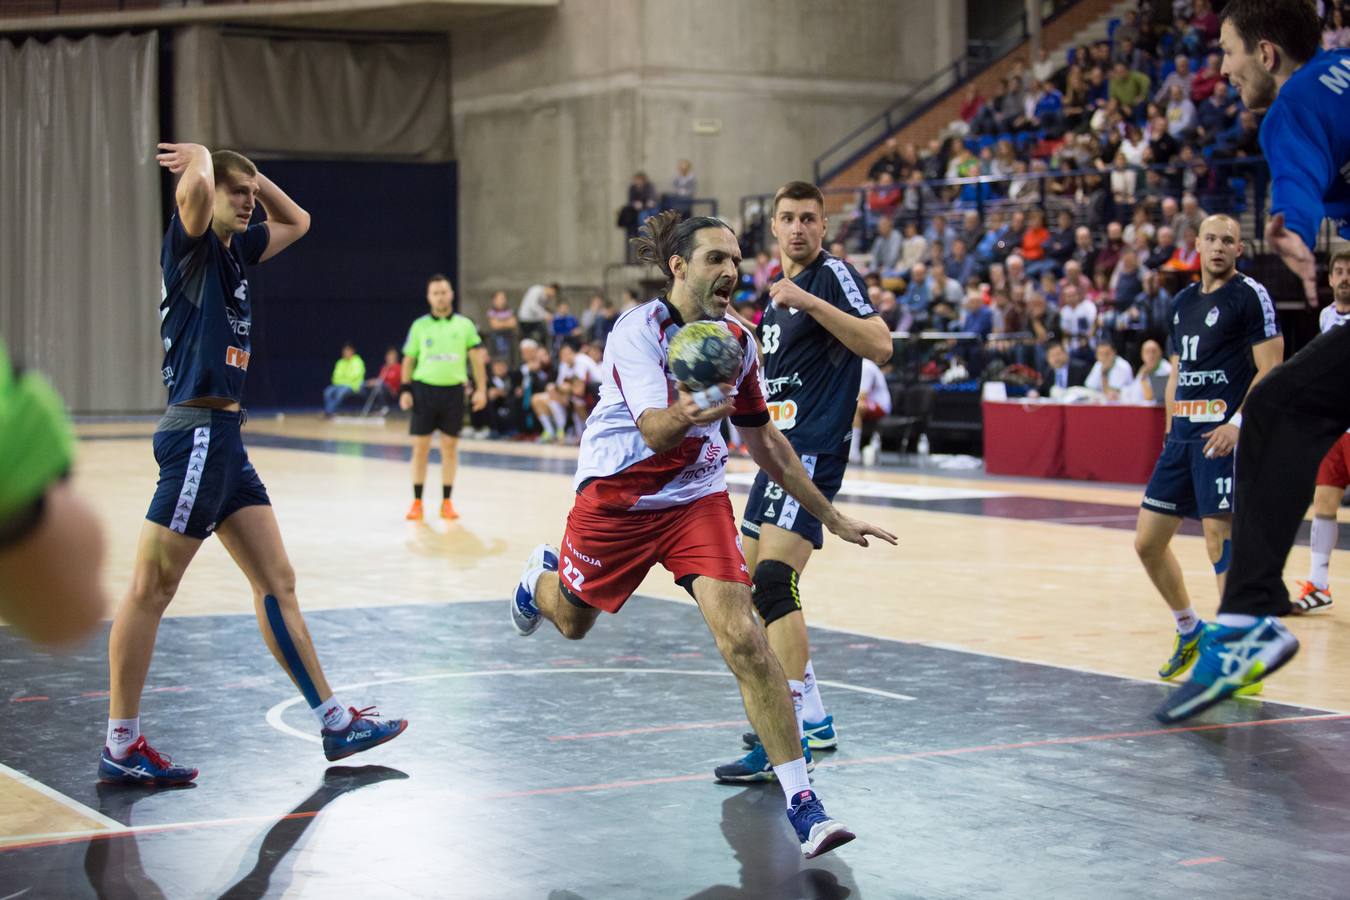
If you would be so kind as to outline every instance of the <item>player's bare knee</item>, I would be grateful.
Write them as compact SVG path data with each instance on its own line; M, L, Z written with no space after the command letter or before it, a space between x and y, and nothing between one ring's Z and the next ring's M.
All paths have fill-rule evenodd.
M1162 558L1168 544L1142 532L1137 532L1134 541L1134 549L1139 558L1145 562Z
M744 616L733 620L725 626L717 637L717 643L728 666L739 678L767 673L772 656L763 627L754 617Z

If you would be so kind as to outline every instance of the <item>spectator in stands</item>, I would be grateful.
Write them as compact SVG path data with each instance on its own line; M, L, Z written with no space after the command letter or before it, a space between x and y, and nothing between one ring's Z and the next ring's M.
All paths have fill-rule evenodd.
M1012 253L1006 259L1004 265L1007 286L1010 293L1018 289L1025 289L1029 281L1024 260L1019 253Z
M1087 116L1090 103L1088 86L1081 67L1076 65L1069 68L1066 80L1066 85L1063 95L1061 114L1063 128L1068 131L1075 131L1081 127Z
M553 306L557 301L561 288L555 282L547 285L539 284L533 285L525 291L520 304L517 317L522 337L529 338L542 343L549 339L549 327Z
M1213 143L1220 134L1232 127L1240 111L1240 104L1232 96L1227 82L1221 80L1214 85L1211 95L1197 106L1197 137L1207 143Z
M522 340L519 345L519 356L522 361L519 371L521 378L514 389L521 412L522 431L538 434L543 424L526 414L532 411L534 397L547 393L547 387L553 380L553 372L549 351L537 342L528 338Z
M913 266L909 273L906 289L896 302L917 322L923 322L928 318L929 306L932 300L931 285L927 277L927 266L920 262Z
M944 263L936 259L929 268L927 277L929 288L930 302L946 302L956 308L961 303L963 296L963 286L955 279L949 276Z
M958 236L965 244L968 249L976 247L983 235L984 231L979 212L975 210L968 210L963 214L962 227Z
M1148 208L1143 204L1137 204L1134 209L1131 221L1125 228L1123 234L1123 239L1126 245L1133 248L1139 248L1138 238L1142 235L1146 246L1151 247L1151 242L1156 230L1150 218Z
M1046 298L1041 292L1033 291L1027 295L1025 329L1031 336L1024 346L1030 356L1019 356L1019 361L1039 370L1044 366L1047 350L1050 345L1061 341L1057 315L1051 310Z
M1119 222L1113 221L1107 224L1106 231L1106 238L1097 253L1090 271L1094 280L1099 274L1109 279L1125 249L1123 238L1123 228Z
M569 304L565 301L559 301L551 321L551 333L552 341L551 345L556 351L562 344L565 339L578 334L580 329L580 324L577 318L571 313Z
M979 269L977 261L968 251L966 241L959 237L951 241L949 251L944 261L944 268L960 285L964 285L972 278L978 276Z
M581 332L586 340L603 345L617 318L617 312L610 301L605 298L603 294L597 292L591 295L587 309L583 311L580 321Z
M513 371L506 358L498 357L492 359L489 373L487 391L487 421L491 436L495 438L513 436L521 430L523 414L516 392L521 376L520 372Z
M1048 312L1057 316L1059 297L1059 279L1055 271L1047 270L1040 274L1039 289L1037 293L1045 302Z
M1213 8L1212 0L1194 0L1194 16L1190 23L1190 29L1183 39L1183 45L1189 53L1196 54L1202 49L1217 42L1220 29L1219 19Z
M365 377L365 365L362 359L357 353L353 343L347 342L342 345L340 359L335 363L330 384L323 390L323 416L330 418L335 415L343 400L360 391Z
M1120 42L1128 39L1133 43L1138 44L1141 36L1140 19L1138 11L1133 9L1126 12L1117 27L1113 35L1115 41Z
M869 223L873 224L882 217L894 218L902 199L903 192L901 187L895 184L894 177L888 172L881 172L875 183L867 193L867 209Z
M1021 159L1015 159L1012 165L1012 177L1007 189L1007 199L1016 202L1033 202L1036 198L1039 185L1027 176L1029 166L1026 161Z
M1183 233L1187 225L1198 234L1200 225L1209 214L1200 207L1197 197L1192 193L1186 193L1182 195L1180 210L1170 224L1172 225L1174 232Z
M1054 263L1057 271L1062 270L1064 263L1072 256L1075 245L1075 232L1072 213L1066 209L1061 209L1057 215L1057 228L1051 232L1044 246L1047 261Z
M869 252L872 259L872 270L884 273L897 272L902 248L902 237L895 229L893 220L888 217L883 217L877 221L877 232Z
M1092 359L1091 343L1096 332L1098 312L1096 305L1080 292L1079 288L1074 282L1061 282L1059 317L1060 330L1064 337L1072 355L1086 363Z
M1110 83L1103 68L1099 66L1091 66L1086 70L1087 90L1087 102L1084 112L1084 121L1094 113L1099 108L1106 105L1110 96Z
M1112 344L1108 341L1103 341L1097 345L1095 353L1096 361L1084 382L1084 386L1091 390L1097 391L1105 395L1108 400L1119 400L1122 391L1126 389L1134 378L1128 362L1118 356Z
M1327 28L1323 33L1322 47L1327 50L1350 48L1350 27L1346 27L1344 13L1342 7L1338 5L1331 7Z
M1138 49L1134 39L1130 37L1121 37L1117 35L1113 42L1113 48L1111 52L1111 63L1124 63L1128 69L1143 71L1148 69L1148 56Z
M401 359L399 351L396 347L389 347L386 351L383 365L376 377L368 379L364 382L364 388L371 394L366 406L367 412L376 403L381 403L381 416L397 401L402 379L401 370Z
M1092 231L1087 225L1081 225L1074 231L1075 243L1068 262L1077 263L1080 269L1090 280L1096 266L1097 250L1093 238Z
M935 138L929 142L927 155L921 162L921 169L926 180L933 180L942 178L947 166L949 157L953 151L952 149L959 141L953 137L944 142Z
M1062 391L1072 387L1084 386L1089 370L1088 364L1071 356L1060 341L1052 341L1045 348L1046 363L1040 368L1041 380L1038 390L1039 396L1050 397L1056 388Z
M631 239L637 236L638 230L648 216L656 210L657 205L654 187L644 172L638 171L633 176L627 191L627 203L620 211L618 217L618 225L625 229L627 238Z
M1117 206L1131 207L1135 202L1135 195L1138 178L1138 170L1131 166L1124 152L1117 151L1109 178L1110 186L1113 199Z
M623 290L622 299L622 304L619 311L620 315L633 309L640 305L640 301L637 292L629 287Z
M1105 71L1110 69L1111 61L1111 43L1107 40L1102 40L1094 43L1089 50L1090 65L1101 69Z
M497 291L492 296L486 315L486 341L490 357L494 358L503 357L509 360L512 356L519 337L520 325L515 312L509 306L509 300L505 291Z
M867 179L876 182L883 173L889 173L894 181L900 181L904 161L900 154L898 138L892 136L885 140L882 154L877 157L869 168L867 174Z
M1172 88L1179 87L1188 98L1191 94L1194 75L1191 71L1189 58L1185 55L1179 53L1174 60L1175 69L1164 78L1153 96L1154 102L1165 103L1171 95Z
M920 222L925 209L930 209L937 205L938 201L937 195L925 181L922 172L917 168L909 170L901 204L900 215L905 221Z
M966 133L975 133L975 123L986 104L985 98L980 94L973 79L967 85L963 93L962 101L957 114L966 127Z
M1051 80L1056 73L1060 69L1062 64L1051 58L1049 49L1043 42L1037 58L1032 65L1031 70L1034 78L1038 81L1046 82Z
M1118 263L1111 274L1109 284L1109 292L1118 309L1126 309L1143 289L1143 280L1147 272L1140 262L1137 252L1132 248L1127 247L1122 250Z
M893 333L902 329L910 323L901 321L906 311L901 308L893 291L877 288L878 295L874 305L879 315Z
M1084 297L1091 288L1091 279L1084 274L1081 263L1075 259L1071 259L1064 265L1064 277L1060 279L1059 286L1061 297L1065 285L1072 285L1077 289L1079 298Z
M1213 154L1214 158L1236 158L1260 156L1261 152L1259 141L1259 124L1254 113L1244 109L1238 115L1236 122L1216 136Z
M598 396L598 388L602 379L600 368L591 356L581 352L577 341L570 337L560 344L557 377L542 393L534 396L531 402L532 410L543 429L541 442L563 441L570 422L575 441L580 439L590 401Z
M910 220L905 223L904 235L898 267L902 277L907 277L907 273L916 265L927 260L929 247L926 239L919 233L916 221Z
M1207 55L1204 67L1192 77L1190 97L1197 106L1212 96L1214 89L1223 79L1220 69L1221 65L1221 55L1216 52L1212 52Z
M1139 166L1143 164L1145 154L1148 148L1148 143L1142 131L1136 123L1129 122L1124 125L1124 133L1118 146L1117 155L1123 156L1127 165L1132 166Z
M761 250L756 254L753 274L754 286L757 293L764 294L775 277L781 270L781 263L768 250Z
M929 220L929 224L923 233L931 248L936 244L940 244L945 248L950 248L957 237L956 231L949 225L946 216L942 214L936 214Z
M1154 116L1149 121L1148 137L1150 149L1154 164L1163 165L1169 164L1179 151L1180 144L1168 131L1168 124L1165 116Z
M1164 399L1164 392L1166 381L1171 372L1170 362L1163 356L1162 349L1157 341L1147 340L1141 346L1141 363L1133 379L1121 394L1122 401L1132 403L1161 403Z
M1007 131L1014 130L1015 123L1024 116L1025 108L1025 91L1023 78L1017 75L1013 75L1008 80L1008 89L1001 99L997 111L998 115L999 131Z
M1163 264L1162 269L1166 271L1186 274L1194 276L1199 274L1201 264L1197 244L1198 231L1188 223L1182 228L1182 239L1177 246L1171 258Z
M1168 122L1168 133L1181 144L1190 139L1198 123L1196 110L1192 101L1179 85L1174 85L1170 88L1165 115Z
M697 178L692 173L692 162L687 159L680 159L677 163L677 170L672 182L668 207L682 209L687 216L692 209L693 201L697 194Z
M1053 267L1053 262L1046 259L1046 245L1050 238L1050 233L1045 224L1043 210L1034 207L1027 214L1027 224L1022 233L1022 237L1018 252L1026 264L1028 274L1032 277L1038 277L1040 272L1048 267Z
M1129 117L1133 117L1141 105L1146 102L1149 96L1150 82L1148 76L1139 71L1129 69L1125 63L1119 62L1112 67L1112 76L1109 83L1108 98L1118 101L1123 114Z
M1001 211L995 210L988 215L988 226L975 246L974 254L981 264L986 266L995 261L998 247L1005 239L1008 229Z
M1156 271L1145 270L1142 292L1137 296L1135 302L1144 305L1147 310L1147 324L1144 332L1152 337L1166 340L1166 335L1170 327L1170 311L1172 296L1162 285L1161 279Z
M993 330L993 315L979 290L968 290L965 297L962 316L957 330L975 336L958 340L954 351L956 356L961 359L971 376L978 377L983 372L985 361L985 344Z
M1160 270L1176 253L1178 249L1175 242L1175 231L1170 225L1164 224L1157 229L1157 240L1153 252L1144 262L1145 267L1152 270Z

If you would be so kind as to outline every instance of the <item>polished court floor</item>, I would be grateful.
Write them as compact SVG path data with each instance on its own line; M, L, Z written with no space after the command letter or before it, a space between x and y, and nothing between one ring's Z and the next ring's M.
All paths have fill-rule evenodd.
M412 720L405 736L337 768L324 763L308 712L258 640L246 583L214 541L199 554L164 625L142 712L147 737L180 760L203 768L197 787L154 793L96 786L94 773L106 712L106 643L101 635L70 657L40 655L0 628L0 682L10 738L0 745L0 900L16 897L937 897L1340 896L1350 868L1342 853L1350 826L1350 644L1340 609L1292 621L1304 649L1257 700L1228 703L1182 728L1161 729L1149 714L1166 690L1150 676L1169 648L1171 620L1133 556L1130 533L1140 489L890 469L852 470L841 501L849 512L897 531L901 547L854 548L828 541L801 579L824 699L841 725L841 750L820 756L814 783L831 810L860 833L856 842L814 862L800 859L775 785L737 789L713 783L710 768L737 755L745 713L695 608L659 568L619 616L603 618L585 642L567 643L546 628L527 640L510 631L504 598L531 546L560 537L575 450L465 441L455 493L458 522L406 523L407 443L398 426L350 426L293 418L250 422L245 441L275 503L322 660L342 699ZM115 597L125 588L136 536L156 475L147 440L150 421L84 425L77 480L97 505L110 533L108 582ZM1181 535L1176 546L1200 610L1212 611L1216 596L1200 537ZM752 469L732 462L733 502L739 506ZM1333 591L1350 584L1340 557L1333 559ZM1303 577L1307 547L1295 548L1289 575Z

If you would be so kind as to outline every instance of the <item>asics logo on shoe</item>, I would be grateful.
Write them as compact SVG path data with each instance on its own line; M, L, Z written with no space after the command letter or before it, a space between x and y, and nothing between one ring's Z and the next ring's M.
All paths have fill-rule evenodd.
M372 735L372 730L366 730L361 732L356 732L349 734L346 738L347 743L368 738Z
M153 773L145 769L139 765L133 768L126 767L111 759L105 759L106 763L126 774L136 778L153 778Z

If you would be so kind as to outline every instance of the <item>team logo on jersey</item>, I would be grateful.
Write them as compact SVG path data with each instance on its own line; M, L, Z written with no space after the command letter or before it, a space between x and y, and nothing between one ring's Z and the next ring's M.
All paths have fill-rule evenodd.
M793 375L766 379L765 384L768 396L772 397L791 387L801 387L803 383L798 373L794 372Z
M772 401L767 403L768 410L772 423L781 431L788 431L796 425L799 411L797 403L791 399L783 401Z
M245 370L248 368L250 353L239 348L231 346L226 348L225 361L227 365Z
M1196 399L1192 400L1176 400L1173 405L1173 418L1187 418L1194 422L1222 422L1227 420L1227 401L1220 399Z
M1219 317L1219 312L1216 306L1209 311L1204 321L1207 327L1212 327L1217 321Z

